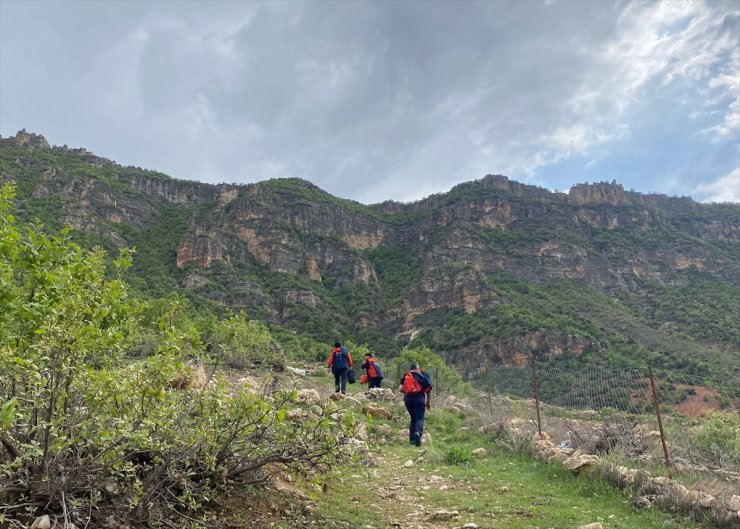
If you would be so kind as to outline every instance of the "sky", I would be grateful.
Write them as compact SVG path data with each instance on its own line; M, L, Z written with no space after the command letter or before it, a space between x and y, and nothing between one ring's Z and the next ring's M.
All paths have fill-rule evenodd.
M302 177L334 195L368 204L391 200L410 202L490 174L502 174L517 181L564 192L577 183L615 180L633 191L691 197L704 202L740 202L740 1L495 1L197 2L0 0L0 136L12 136L21 128L44 135L51 144L85 148L121 164L161 171L176 178L215 183L248 183L278 177Z

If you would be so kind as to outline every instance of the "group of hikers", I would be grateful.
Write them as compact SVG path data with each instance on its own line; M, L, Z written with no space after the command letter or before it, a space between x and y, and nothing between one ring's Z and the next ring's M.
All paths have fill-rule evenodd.
M425 417L425 411L430 409L432 384L431 379L427 373L421 370L418 364L413 363L400 379L398 391L404 395L404 404L410 416L409 433L409 440L412 445L421 446ZM346 394L347 382L354 383L353 363L351 355L347 348L337 341L330 353L327 364L327 370L334 375L336 393ZM364 356L364 360L360 368L366 371L361 380L362 385L367 382L369 389L380 388L384 377L380 366L374 358L372 353L367 352Z

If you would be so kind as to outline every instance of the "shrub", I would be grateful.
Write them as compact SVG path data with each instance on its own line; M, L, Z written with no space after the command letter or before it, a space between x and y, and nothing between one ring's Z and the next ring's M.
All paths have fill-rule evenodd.
M242 311L216 323L208 339L213 348L213 354L222 359L227 365L237 368L243 368L255 366L262 366L281 370L286 365L282 349L273 339L267 327L263 322L256 320L248 320Z
M701 448L708 451L723 452L727 454L734 454L736 458L740 450L740 417L733 413L715 412L709 415L699 430L696 432L695 439L696 444Z
M471 455L465 447L458 445L452 445L448 450L445 455L445 461L448 463L458 465L465 465L469 464L472 459Z
M21 232L8 212L13 189L4 185L0 192L0 333L0 520L15 527L28 526L28 519L42 511L60 515L78 526L101 526L99 518L112 514L121 525L172 526L168 519L184 517L198 522L199 508L217 488L255 486L267 482L269 466L280 465L301 474L326 469L341 455L352 416L342 423L328 417L294 420L290 417L297 393L269 390L262 396L230 391L226 384L212 383L199 390L172 389L172 382L183 369L183 355L201 342L194 329L179 329L166 313L154 354L137 362L122 359L136 331L137 322L126 284L108 272L103 251L84 251L70 241L67 232L51 237L34 225ZM131 255L124 251L115 264L118 274L131 263ZM236 328L263 330L238 318Z
M443 358L426 347L408 348L403 349L400 355L392 361L389 372L394 379L398 373L405 373L411 363L416 363L431 376L433 385L438 392L442 391L459 395L468 395L472 393L472 389L468 384L464 382L460 374L446 363Z

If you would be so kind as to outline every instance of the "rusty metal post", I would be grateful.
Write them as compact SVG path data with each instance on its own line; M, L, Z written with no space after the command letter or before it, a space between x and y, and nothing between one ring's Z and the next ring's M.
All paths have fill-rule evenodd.
M653 401L656 413L665 461L669 479L672 479L672 474L667 447L665 439L664 431L660 409L658 395L652 369L649 365L648 369L648 373L651 386Z
M536 370L534 357L531 361L532 373L532 384L536 407L537 421L538 433L540 437L542 436L541 421L540 410L539 395L538 380Z
M492 371L490 362L489 364L488 362L487 369L488 382L487 387L488 391L489 411L492 418L493 416L492 390Z

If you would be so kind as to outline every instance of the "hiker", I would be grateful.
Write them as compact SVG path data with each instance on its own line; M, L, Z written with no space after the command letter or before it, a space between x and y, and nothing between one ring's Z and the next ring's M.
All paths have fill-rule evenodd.
M365 361L361 364L361 368L366 370L368 385L368 389L377 388L381 388L381 381L384 379L380 366L375 360L372 353L365 353Z
M417 446L421 446L421 440L423 431L425 416L425 409L429 411L431 404L431 397L430 392L432 388L431 380L428 374L420 369L418 364L415 363L410 365L409 371L402 376L398 390L404 394L404 403L410 415L409 438L411 444Z
M353 365L351 356L347 348L342 346L340 342L336 341L329 357L327 367L328 371L333 373L335 381L335 392L338 393L346 394L347 374Z

